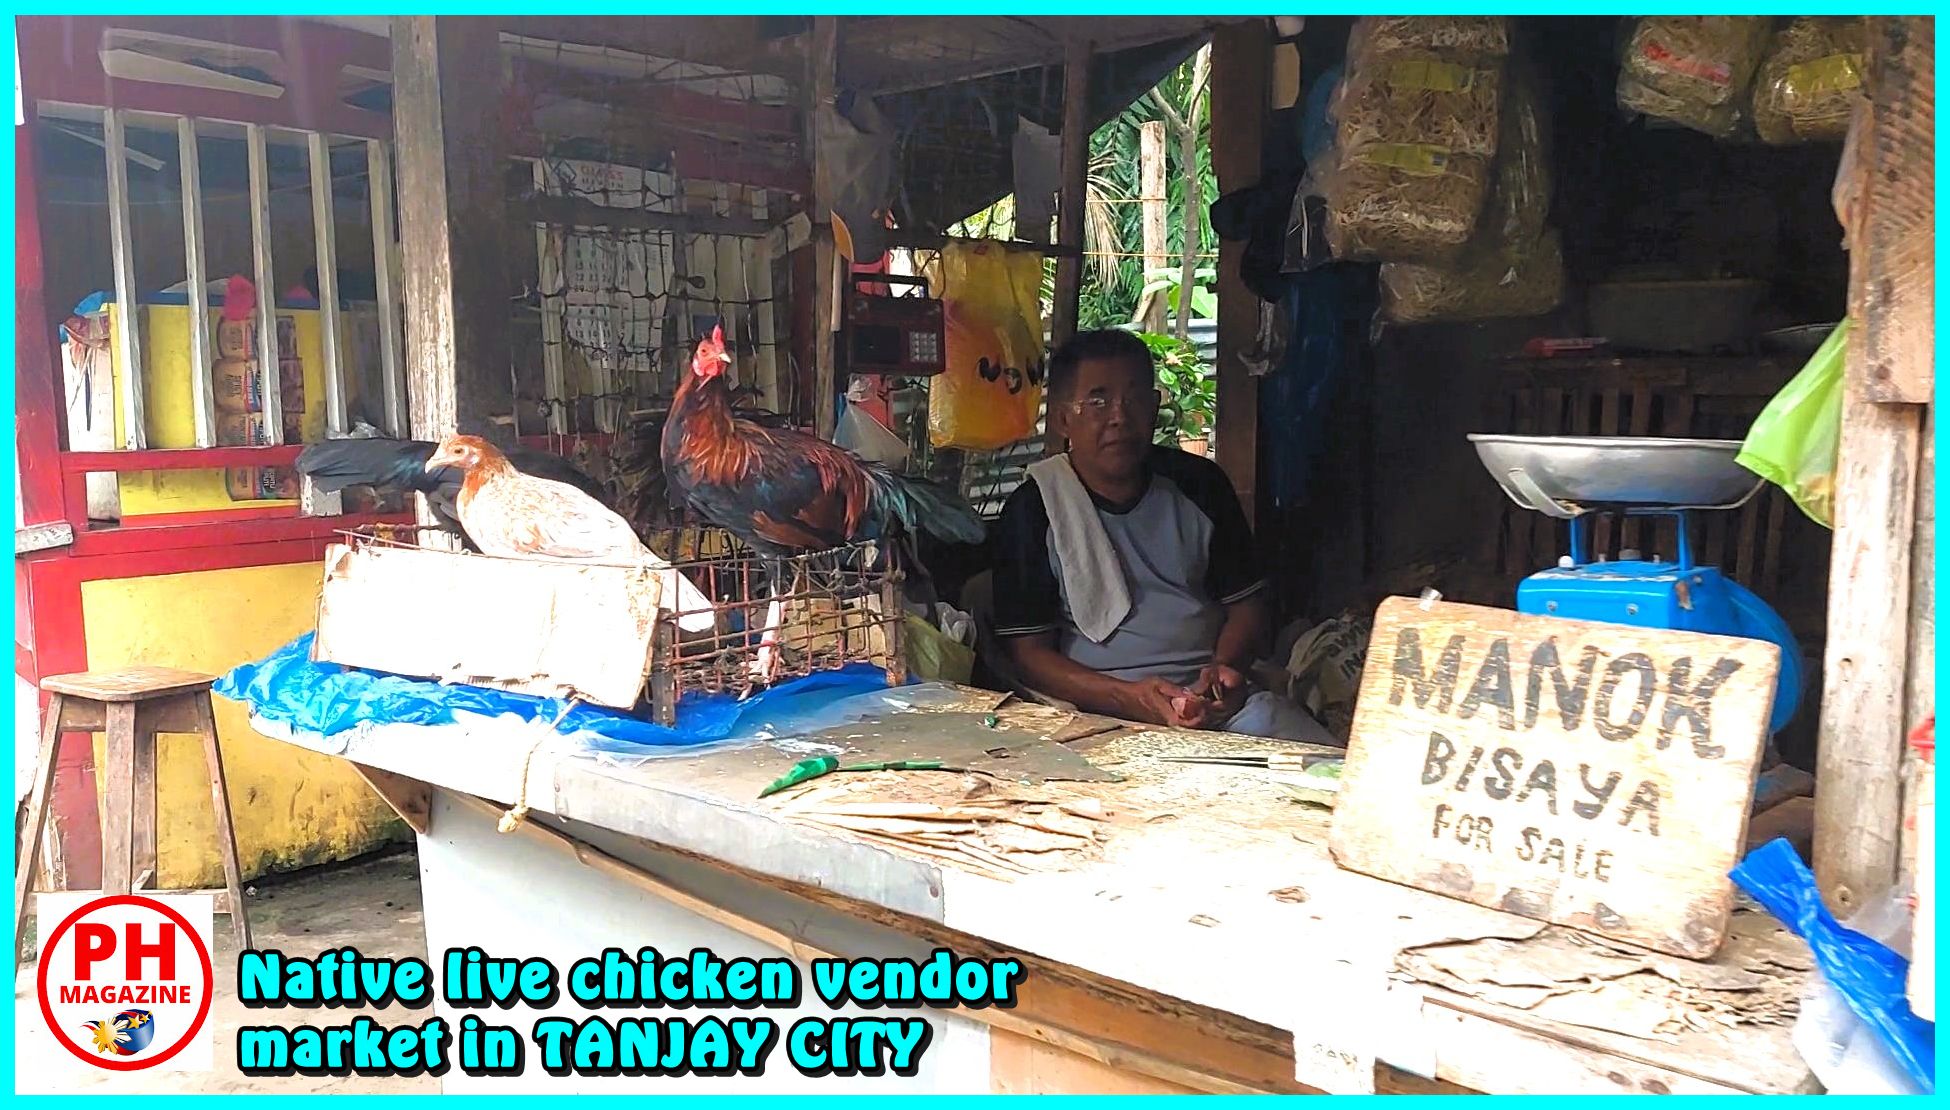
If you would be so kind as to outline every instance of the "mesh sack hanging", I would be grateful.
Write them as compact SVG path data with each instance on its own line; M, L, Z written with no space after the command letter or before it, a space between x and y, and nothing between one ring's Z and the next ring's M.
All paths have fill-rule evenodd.
M1866 48L1866 27L1862 17L1800 17L1776 34L1759 70L1753 90L1752 117L1760 138L1771 144L1842 140L1846 136L1853 107L1862 96Z
M1770 27L1769 17L1733 16L1667 16L1638 18L1627 41L1617 88L1617 101L1622 108L1676 123L1722 139L1734 135L1739 127L1747 91L1764 52Z

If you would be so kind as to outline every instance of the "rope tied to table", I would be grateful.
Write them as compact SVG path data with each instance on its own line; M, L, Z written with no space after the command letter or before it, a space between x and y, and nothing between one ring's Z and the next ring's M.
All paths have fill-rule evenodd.
M556 731L562 722L580 701L580 696L571 696L565 703L562 709L529 747L523 759L516 804L502 815L497 825L498 832L505 834L515 831L525 819L530 810L527 801L531 766L534 756Z

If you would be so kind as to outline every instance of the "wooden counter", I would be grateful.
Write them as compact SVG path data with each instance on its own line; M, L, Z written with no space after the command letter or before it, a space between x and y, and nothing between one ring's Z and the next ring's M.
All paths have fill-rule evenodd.
M758 791L807 753L802 745L762 742L624 764L571 751L567 742L506 718L444 727L368 726L319 743L259 722L262 732L359 763L420 830L429 950L475 943L498 955L548 955L558 964L609 945L675 947L686 930L724 955L923 956L939 945L965 955L1021 956L1028 971L1015 1009L929 1011L938 1032L917 1078L865 1080L861 1090L1102 1092L1177 1091L1795 1092L1815 1089L1787 1034L1811 959L1804 945L1756 909L1736 911L1732 939L1707 963L1657 956L1337 869L1326 852L1329 812L1300 804L1265 770L1161 762L1162 754L1266 751L1265 742L1230 735L1119 728L1069 744L1125 780L1007 787L1101 815L1095 847L1014 856L1032 869L1013 876L952 852L910 848L803 818L803 796L814 791L880 798L953 797L983 779L946 774L843 774L759 801ZM1015 703L999 708L999 732L1076 733L1069 716ZM800 1078L776 1055L765 1089L844 1091L848 1082ZM472 1080L449 1075L449 1090L563 1090L556 1079ZM513 803L526 803L528 819L511 835L495 833L495 821ZM986 712L997 696L966 690L964 710ZM928 716L915 712L901 726L924 730Z

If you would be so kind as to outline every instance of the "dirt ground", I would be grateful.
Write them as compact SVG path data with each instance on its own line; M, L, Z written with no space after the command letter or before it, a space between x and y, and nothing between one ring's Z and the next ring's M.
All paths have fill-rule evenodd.
M426 957L417 864L409 851L269 879L256 884L249 900L253 939L256 946L309 954L350 944L367 955ZM214 1069L206 1073L114 1073L90 1069L85 1075L48 1056L43 1038L29 1033L44 1024L33 991L33 963L23 963L16 974L16 1093L151 1094L280 1093L439 1093L439 1078L269 1078L240 1076L235 1067L236 1032L242 1024L264 1024L264 1014L245 1009L236 998L236 949L227 917L220 915L213 921L218 988L209 1019L214 1034ZM377 1010L332 1010L332 1023L343 1024L363 1012L379 1017Z

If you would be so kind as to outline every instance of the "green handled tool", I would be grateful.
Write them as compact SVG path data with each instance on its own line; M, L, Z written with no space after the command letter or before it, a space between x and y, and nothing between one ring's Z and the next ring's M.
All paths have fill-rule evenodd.
M842 766L837 758L832 756L822 756L799 761L787 773L764 788L757 797L763 798L830 773L841 772L864 772L888 770L954 770L938 760L905 760L862 763Z

